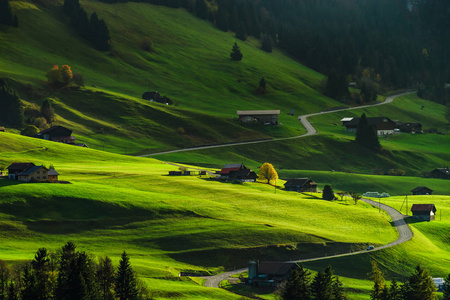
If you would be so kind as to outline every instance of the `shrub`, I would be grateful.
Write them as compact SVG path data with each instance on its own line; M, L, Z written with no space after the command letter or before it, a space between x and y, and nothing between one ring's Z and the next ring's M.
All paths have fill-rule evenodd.
M141 47L144 51L151 52L153 51L153 42L151 38L149 37L145 37L142 42Z
M21 131L21 135L30 137L34 137L39 133L39 129L36 126L32 125L28 125Z

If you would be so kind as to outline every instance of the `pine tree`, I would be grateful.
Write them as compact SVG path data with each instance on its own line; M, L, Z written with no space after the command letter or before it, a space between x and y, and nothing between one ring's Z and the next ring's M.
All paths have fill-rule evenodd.
M334 192L331 186L329 185L325 185L323 191L322 198L325 200L329 200L329 201L333 200L335 196L334 197Z
M1 260L0 261L0 299L5 299L6 293L7 295L7 290L8 282L10 278L11 272L9 268L5 262Z
M17 16L13 14L9 1L10 0L0 0L0 24L2 24L10 26L18 27L18 21Z
M304 269L302 265L294 269L287 280L284 287L281 291L281 295L282 299L287 300L307 300L311 299L311 291L310 284L309 280L310 272Z
M134 272L129 261L129 257L127 255L125 250L122 255L116 275L115 296L120 300L133 300L138 299L138 295L137 284Z
M392 279L391 284L389 290L389 294L390 300L402 300L401 294L401 290L397 283L395 279Z
M10 300L19 300L18 291L18 289L16 285L13 281L11 281L8 286L7 295L7 299Z
M53 109L51 101L47 98L48 99L45 99L41 106L40 112L43 117L48 121L46 122L50 124L54 121L55 117L54 109Z
M60 261L58 270L58 274L55 295L57 299L67 299L65 298L69 293L71 288L69 281L69 277L71 273L71 265L76 255L76 245L71 242L67 242L61 249Z
M408 300L434 300L436 296L436 287L429 274L427 270L423 269L419 266L417 266L414 274L409 277L410 292L407 294Z
M263 35L261 45L261 49L267 52L271 53L273 49L273 40L270 36L266 34L267 35Z
M12 127L17 128L21 128L24 123L24 113L21 100L17 94L13 89L8 86L6 81L0 78L0 107L2 108L0 111L0 122Z
M113 291L112 293L114 282L114 268L112 262L110 258L106 256L105 258L99 258L99 263L98 268L96 272L96 276L99 286L99 291L100 299L107 300L113 300L114 298Z
M371 300L382 300L382 296L383 290L385 286L385 280L383 274L379 269L377 265L376 261L372 261L372 271L370 274L370 278L374 283L374 284L371 295Z
M312 298L315 300L328 300L333 298L333 274L330 266L328 266L324 272L319 271L316 275L311 285Z
M335 276L332 286L333 294L333 300L346 300L347 298L344 293L343 286L342 282L339 280L338 276Z
M381 150L381 146L379 142L377 132L374 126L370 125L364 113L363 113L360 119L357 129L355 139L356 143L364 147L373 151L378 152Z
M52 297L52 292L50 288L51 279L49 272L49 266L50 260L48 256L47 249L41 247L37 252L35 256L34 260L31 261L31 266L36 278L36 289L35 300L44 300L48 299Z
M206 20L208 17L208 7L205 1L206 0L196 0L196 14L198 17Z
M23 271L22 282L22 289L20 294L22 300L32 300L36 299L36 277L33 272L31 266L27 263L24 267Z
M235 43L232 49L232 51L230 55L231 59L235 61L241 61L243 56L238 45Z

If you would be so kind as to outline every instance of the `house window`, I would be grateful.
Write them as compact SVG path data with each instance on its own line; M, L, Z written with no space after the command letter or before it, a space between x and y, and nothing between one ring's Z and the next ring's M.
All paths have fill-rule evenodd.
M43 179L47 179L46 175L45 177L44 175Z

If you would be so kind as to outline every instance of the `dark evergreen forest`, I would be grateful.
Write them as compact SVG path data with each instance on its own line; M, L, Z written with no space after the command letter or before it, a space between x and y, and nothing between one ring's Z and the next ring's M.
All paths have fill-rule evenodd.
M357 81L368 76L380 86L382 91L404 88L418 88L420 96L442 103L450 102L450 89L445 89L445 83L450 83L450 1L444 0L276 0L145 0L150 3L172 7L183 7L199 17L210 21L221 30L235 32L238 39L245 40L249 36L260 38L263 43L263 50L270 52L273 43L307 66L324 74L344 78L348 81ZM113 3L119 0L104 0ZM366 76L362 75L365 70Z

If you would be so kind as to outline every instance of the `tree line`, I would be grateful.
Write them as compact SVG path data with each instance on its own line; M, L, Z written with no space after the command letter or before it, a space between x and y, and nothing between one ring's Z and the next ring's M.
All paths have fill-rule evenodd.
M0 121L3 125L15 128L21 128L24 124L24 112L20 98L16 91L8 85L5 79L0 79Z
M450 89L444 87L450 80L450 2L446 0L413 1L409 0L372 0L364 1L342 0L307 0L301 1L283 0L145 0L145 2L172 7L183 7L200 18L208 20L221 30L235 32L237 38L244 40L250 35L260 39L263 49L270 52L273 45L277 45L307 66L326 75L336 76L342 87L351 80L361 79L364 70L369 70L373 75L364 85L366 90L377 80L382 90L419 86L419 95L426 98L442 103L450 102ZM107 2L117 2L120 0L103 0Z
M337 276L333 275L333 271L330 265L323 271L325 272L320 271L311 279L311 274L308 270L304 269L302 265L299 265L291 272L287 280L279 286L276 292L280 297L281 299L290 300L343 300L348 299L344 292L342 283Z
M384 276L382 272L375 261L372 261L372 270L370 274L370 278L374 283L370 298L372 300L436 300L436 286L427 270L419 266L416 267L415 272L405 279L402 283L398 283L394 278L389 286L386 284ZM450 300L450 273L445 280L444 289L444 296L443 300Z
M87 13L81 5L80 6L79 0L64 0L64 11L70 18L70 24L80 36L84 38L92 44L94 48L100 51L105 51L110 49L110 36L108 28L104 20L99 18L96 12L93 12L89 19Z
M91 255L83 251L77 251L74 243L68 242L55 253L49 251L45 248L41 248L37 251L33 260L24 264L10 268L4 261L0 261L0 300L40 300L55 299L59 300L106 299L134 300L145 299L151 299L148 290L138 278L131 265L129 257L124 250L118 267L115 271L110 257L101 257L97 260Z

